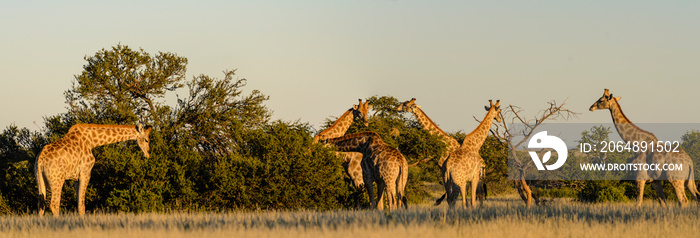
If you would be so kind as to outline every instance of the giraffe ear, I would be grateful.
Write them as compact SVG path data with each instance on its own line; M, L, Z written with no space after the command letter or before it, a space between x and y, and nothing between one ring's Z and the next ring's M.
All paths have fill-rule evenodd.
M421 108L421 106L420 105L416 105L415 104L416 108Z
M616 101L620 101L621 99L621 97L614 97ZM611 94L611 96L612 96L612 95Z
M358 110L359 108L359 106L357 105L353 105L352 108L354 110Z
M488 111L489 111L490 108L488 106L484 106L485 110Z

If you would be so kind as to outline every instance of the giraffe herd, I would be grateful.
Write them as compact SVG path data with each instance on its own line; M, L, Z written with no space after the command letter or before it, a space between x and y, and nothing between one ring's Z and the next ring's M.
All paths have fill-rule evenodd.
M332 125L315 136L312 143L322 143L327 146L334 146L338 157L343 159L343 165L354 186L359 189L365 188L369 195L371 207L383 211L385 190L390 211L407 206L405 190L408 178L408 163L399 150L386 144L376 132L369 131L346 135L349 128L354 121L361 121L366 127L369 123L367 117L372 105L360 99L358 105L354 105L340 116ZM75 184L78 198L78 214L85 215L85 193L95 159L91 150L97 146L129 140L136 140L145 157L149 158L149 136L151 128L140 124L132 126L81 124L73 125L63 138L44 147L35 162L35 173L39 191L38 214L43 216L46 202L47 188L51 193L50 209L54 217L58 216L62 186L67 179L79 181ZM413 114L423 129L442 139L446 146L447 152L438 156L437 165L441 171L445 190L445 194L437 200L436 205L446 198L450 207L454 206L458 195L462 195L462 207L467 209L467 182L471 182L470 191L472 196L469 205L476 206L476 196L484 175L485 160L479 155L479 150L487 137L493 121L501 122L500 100L485 107L486 114L478 126L466 136L461 146L457 140L439 128L415 102L414 98L401 104L394 109L400 112L409 112ZM667 174L681 205L688 205L683 186L687 186L696 201L700 195L694 182L692 162L686 152L680 153L639 153L634 156L634 161L675 162L691 165L689 174ZM619 102L620 97L613 97L606 88L603 96L590 107L590 112L599 109L609 109L618 132L624 141L658 141L654 135L635 126L622 112ZM641 205L645 183L650 180L657 193L662 206L666 205L658 174L640 173L636 174L638 191L637 206ZM376 182L377 197L375 201L373 186Z

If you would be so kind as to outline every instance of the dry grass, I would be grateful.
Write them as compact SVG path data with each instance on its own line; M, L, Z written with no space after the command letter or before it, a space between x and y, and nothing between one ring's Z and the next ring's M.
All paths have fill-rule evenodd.
M664 209L649 201L643 207L637 208L631 204L584 204L563 200L549 206L526 209L515 196L491 198L483 206L470 210L449 209L445 206L435 207L426 205L413 207L408 210L394 212L360 211L334 211L322 212L308 211L286 212L178 213L170 214L94 214L81 218L71 214L55 219L51 217L40 218L36 215L0 217L0 237L153 237L329 237L473 237L629 237L692 236L700 233L700 207L695 203L688 208L671 207Z

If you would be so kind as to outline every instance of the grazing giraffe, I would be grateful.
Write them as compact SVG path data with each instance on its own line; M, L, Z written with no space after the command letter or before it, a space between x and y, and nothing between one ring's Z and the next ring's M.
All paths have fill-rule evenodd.
M402 103L394 109L398 111L409 112L413 114L423 129L429 132L430 134L439 136L446 145L446 152L438 160L438 165L441 169L445 168L443 165L446 159L455 151L460 147L459 142L453 137L448 134L438 127L436 123L433 122L421 108L422 107L415 103L416 99L412 98L411 100ZM486 196L486 188L481 179L477 191L477 194L480 200L484 199ZM485 174L483 169L479 174L482 179ZM445 171L440 171L444 174Z
M694 181L693 162L686 152L680 147L678 152L655 151L637 152L629 162L639 164L643 163L652 164L683 164L683 170L666 171L652 170L648 171L644 170L633 171L635 176L637 191L637 206L641 206L643 198L644 187L647 181L652 181L652 185L657 193L660 205L666 207L665 196L662 189L661 180L667 179L671 183L674 188L675 193L681 206L686 206L688 202L685 192L684 185L688 187L693 198L697 201L700 195ZM649 145L655 145L659 141L655 135L638 127L634 124L626 117L621 108L619 103L620 97L613 97L609 90L605 88L603 96L596 101L588 110L593 111L600 109L608 109L610 112L617 131L621 138L626 142L636 142L640 143L645 142Z
M341 151L346 151L361 152L363 155L362 165L364 170L370 172L364 174L365 186L368 191L371 205L379 210L383 210L383 195L384 189L386 189L390 210L396 209L402 204L407 207L406 197L404 193L408 177L408 164L405 158L397 149L390 146L383 141L377 133L371 131L352 134L341 137L328 140L328 143L333 144ZM377 183L378 200L375 204L373 186L374 181Z
M78 180L79 182L75 184L78 201L78 213L82 216L85 212L85 194L95 160L91 150L98 146L129 140L136 140L145 157L149 159L149 135L151 131L150 126L145 127L141 124L133 126L78 124L71 127L66 135L57 141L44 146L35 163L35 174L39 191L38 208L39 215L43 217L46 199L46 187L51 191L51 199L50 208L54 217L58 217L61 193L65 180Z
M427 131L433 135L438 135L443 141L446 145L447 153L441 156L438 161L438 165L441 166L450 154L452 153L460 147L460 145L457 140L439 128L425 113L420 107L419 105L415 104L415 98L413 98L409 101L405 101L396 108L397 111L409 112L414 114L417 120L423 129Z
M487 136L493 121L501 122L499 100L495 104L489 99L490 107L485 107L487 114L477 128L466 136L461 146L451 154L443 164L443 180L446 193L436 201L435 205L439 205L446 196L448 203L452 208L455 203L458 194L462 193L462 207L467 209L466 196L467 182L471 180L471 206L474 207L476 202L476 192L481 174L485 165L482 157L480 156L479 151Z
M353 107L349 109L334 122L331 126L317 134L313 139L313 143L317 143L320 141L343 136L355 120L361 120L366 127L368 124L367 115L372 106L373 105L369 105L369 100L364 103L359 98L359 105L353 105ZM359 189L364 186L363 173L361 165L362 157L362 153L356 152L341 152L336 154L343 159L344 169L353 182L354 186Z

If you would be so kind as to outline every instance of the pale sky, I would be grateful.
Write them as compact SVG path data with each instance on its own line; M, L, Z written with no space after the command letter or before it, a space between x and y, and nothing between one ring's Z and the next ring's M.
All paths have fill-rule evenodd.
M568 108L584 114L570 122L611 123L609 112L588 112L588 107L602 95L604 87L620 98L623 110L632 121L642 123L700 123L700 65L700 1L392 1L118 1L63 1L59 2L19 1L0 1L0 80L3 89L0 95L0 128L13 124L34 130L43 125L43 117L67 111L63 95L85 63L84 57L119 43L154 54L159 51L176 53L189 59L187 77L204 74L221 78L224 69L236 69L239 77L248 79L247 93L256 88L271 98L266 104L274 112L273 119L308 122L318 129L326 118L339 116L359 99L377 95L392 95L403 101L415 97L426 113L446 131L471 131L477 125L472 116L483 118L488 99L500 99L502 104L520 105L529 117L547 106L546 101L567 99Z

